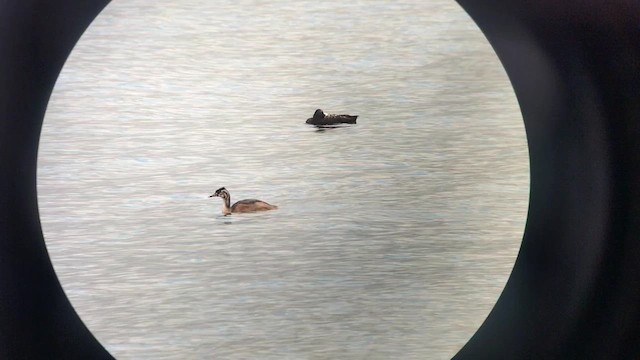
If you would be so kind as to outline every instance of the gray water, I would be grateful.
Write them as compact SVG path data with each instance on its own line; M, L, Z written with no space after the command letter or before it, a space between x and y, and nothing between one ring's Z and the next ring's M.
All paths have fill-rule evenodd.
M55 268L67 295L86 324L110 352L119 359L447 359L454 355L483 322L506 283L519 249L528 205L528 158L524 128L513 91L499 61L475 24L454 1L273 1L202 1L180 2L131 0L110 4L85 33L71 55L57 83L44 121L38 167L38 196L45 239ZM222 199L207 197L224 185L234 200L258 198L279 206L278 211L222 217ZM320 130L304 123L318 106L328 112L358 114L358 125Z

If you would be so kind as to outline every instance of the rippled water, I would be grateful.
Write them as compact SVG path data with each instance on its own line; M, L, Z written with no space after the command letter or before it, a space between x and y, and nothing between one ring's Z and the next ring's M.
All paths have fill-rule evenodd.
M453 356L484 320L504 286L519 248L528 204L528 163L525 133L513 91L495 54L470 18L452 1L299 1L200 1L180 2L132 0L110 4L78 43L57 83L45 119L38 163L38 195L44 234L53 263L66 292L84 321L111 354L122 359L443 359ZM221 199L207 196L226 185L233 199L258 198L280 206L275 212L221 216ZM318 106L329 112L359 114L357 125L321 130L303 123Z

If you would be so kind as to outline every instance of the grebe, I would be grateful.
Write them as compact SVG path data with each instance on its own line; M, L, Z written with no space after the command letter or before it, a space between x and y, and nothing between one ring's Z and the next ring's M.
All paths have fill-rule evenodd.
M319 125L333 125L343 123L351 124L355 124L357 119L358 115L342 115L328 114L324 112L320 109L317 109L314 113L313 117L306 120L306 124Z
M278 208L277 206L269 204L263 201L255 199L247 199L241 200L235 203L231 207L231 199L229 191L224 188L226 187L222 187L217 189L214 194L208 197L220 197L224 200L223 209L223 213L225 216L234 213L246 213L262 211L273 210Z

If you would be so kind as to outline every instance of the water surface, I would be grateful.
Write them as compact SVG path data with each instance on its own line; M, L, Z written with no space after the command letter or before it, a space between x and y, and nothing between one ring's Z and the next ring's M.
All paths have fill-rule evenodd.
M296 1L200 1L180 2L134 0L110 4L85 33L68 60L53 93L43 128L38 167L38 193L42 224L52 263L70 300L88 327L114 356L123 359L445 359L454 355L485 319L504 286L517 255L526 217L529 178L525 132L512 88L495 54L474 23L454 1ZM249 215L221 216L222 200L207 197L224 185L235 199L258 198L280 206L278 211ZM318 106L329 112L359 114L358 125L320 130L304 123Z

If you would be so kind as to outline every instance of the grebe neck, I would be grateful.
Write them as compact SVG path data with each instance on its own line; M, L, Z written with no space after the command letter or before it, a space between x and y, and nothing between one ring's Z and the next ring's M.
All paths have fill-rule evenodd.
M228 215L231 214L231 205L230 194L228 193L227 192L223 198L223 211L224 215Z

